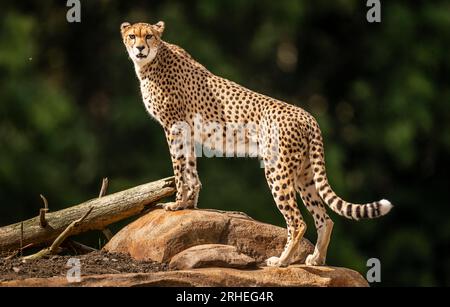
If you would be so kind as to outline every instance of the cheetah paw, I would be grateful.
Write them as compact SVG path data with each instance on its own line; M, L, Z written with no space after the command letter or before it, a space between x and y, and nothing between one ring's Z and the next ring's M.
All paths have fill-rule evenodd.
M305 264L309 266L320 266L325 264L325 259L322 258L317 255L313 254L309 254L311 255L308 255L305 261Z
M171 202L162 204L163 209L164 209L167 211L174 211L181 210L189 208L189 205L183 202L175 201L177 202Z
M269 267L286 267L287 265L287 264L282 262L279 257L270 257L270 258L266 260L266 265Z

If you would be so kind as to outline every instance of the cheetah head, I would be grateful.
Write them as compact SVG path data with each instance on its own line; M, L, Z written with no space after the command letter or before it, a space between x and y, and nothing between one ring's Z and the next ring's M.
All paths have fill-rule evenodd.
M127 22L122 23L120 27L122 38L127 50L129 56L137 66L141 67L152 61L156 55L161 41L161 37L164 30L164 22L160 21L157 24L153 25L145 23L136 23L132 25Z

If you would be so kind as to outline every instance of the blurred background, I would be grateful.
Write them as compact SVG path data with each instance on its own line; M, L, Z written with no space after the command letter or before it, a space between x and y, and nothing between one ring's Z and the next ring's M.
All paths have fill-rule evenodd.
M372 221L352 222L331 213L335 226L327 261L329 265L350 267L366 275L368 258L379 258L382 266L381 285L412 285L419 286L450 285L450 208L449 204L450 102L449 74L450 62L450 3L446 1L382 1L381 23L367 23L365 0L313 1L230 0L224 1L81 1L81 23L67 23L65 1L23 1L0 2L0 226L36 216L41 205L40 194L47 196L51 210L61 209L97 196L102 177L110 178L110 193L172 175L172 169L162 128L147 115L141 101L137 79L120 37L119 26L122 21L155 23L162 19L166 24L164 40L180 45L215 74L231 79L249 88L303 107L318 119L324 136L328 178L336 192L345 199L354 202L365 202L388 198L396 207L387 217ZM274 204L258 161L249 159L200 158L199 170L203 186L198 207L244 211L254 218L285 227L284 220ZM305 236L315 243L316 236L311 217L299 204L310 226ZM100 233L91 235L86 240L100 246L104 237Z

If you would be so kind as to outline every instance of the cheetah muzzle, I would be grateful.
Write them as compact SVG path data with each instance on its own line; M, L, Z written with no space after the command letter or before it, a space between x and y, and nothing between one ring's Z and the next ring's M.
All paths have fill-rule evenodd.
M156 24L140 23L123 23L120 28L122 38L139 80L143 101L147 112L162 125L166 136L172 162L177 192L175 202L164 204L165 210L179 210L187 208L196 208L201 185L197 171L194 144L209 144L210 148L216 149L222 145L222 152L239 155L243 146L257 145L256 155L264 162L265 175L276 205L286 220L288 237L285 248L280 257L271 257L265 263L269 266L288 266L306 230L306 225L297 206L297 194L313 217L318 236L314 251L306 260L306 265L324 265L333 225L326 211L326 205L339 215L356 220L374 218L387 214L393 206L389 201L383 200L365 204L352 204L337 196L330 186L326 175L322 135L317 121L307 112L299 107L260 94L211 73L204 66L197 62L183 49L161 39L165 26L161 21ZM201 123L215 123L215 129L199 128L199 118ZM237 138L236 126L245 127L246 133ZM213 145L210 138L216 141Z

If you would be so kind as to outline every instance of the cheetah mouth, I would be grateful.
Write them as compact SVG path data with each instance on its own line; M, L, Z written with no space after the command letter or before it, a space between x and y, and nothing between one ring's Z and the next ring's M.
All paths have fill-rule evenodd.
M143 59L147 57L147 56L141 53L140 53L135 56L139 59Z

